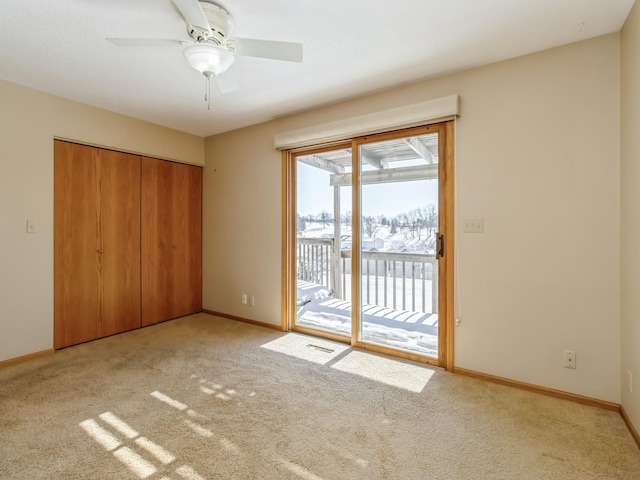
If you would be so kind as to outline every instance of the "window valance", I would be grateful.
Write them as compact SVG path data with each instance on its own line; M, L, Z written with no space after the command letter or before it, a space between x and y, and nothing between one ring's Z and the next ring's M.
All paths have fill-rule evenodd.
M459 115L460 107L460 100L458 94L430 100L327 123L280 133L276 134L274 138L274 147L279 150L283 150L315 145L320 145L361 136L447 120Z

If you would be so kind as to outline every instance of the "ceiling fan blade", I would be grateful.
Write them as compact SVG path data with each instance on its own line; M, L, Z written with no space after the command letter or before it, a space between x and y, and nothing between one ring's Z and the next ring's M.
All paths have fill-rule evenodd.
M190 25L211 33L209 23L202 9L197 0L172 0L172 1L187 23Z
M229 69L224 72L216 76L215 79L218 87L221 93L228 93L239 90L239 84L237 78L234 73L232 69Z
M105 40L117 46L122 47L161 47L174 46L178 45L183 42L179 40L167 39L157 39L135 38L106 38Z
M235 45L235 50L238 55L255 57L295 62L302 62L303 56L303 45L300 43L239 38L229 39L229 44Z

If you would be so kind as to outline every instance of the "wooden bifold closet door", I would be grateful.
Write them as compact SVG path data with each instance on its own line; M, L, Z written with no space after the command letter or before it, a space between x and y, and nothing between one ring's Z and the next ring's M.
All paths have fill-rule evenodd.
M54 144L54 348L60 348L140 327L140 157L56 140Z
M54 348L61 348L202 311L201 253L202 168L56 140L54 144Z
M202 241L201 220L202 204L202 168L142 157L142 326L202 311Z

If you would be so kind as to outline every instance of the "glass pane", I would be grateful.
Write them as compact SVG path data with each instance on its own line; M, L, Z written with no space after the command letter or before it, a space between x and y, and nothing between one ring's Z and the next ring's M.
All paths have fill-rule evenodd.
M414 353L436 357L438 344L436 235L438 230L438 134L434 133L360 145L360 160L362 235L360 258L362 312L358 339L365 342Z
M296 182L297 228L296 255L297 289L295 325L346 336L351 336L351 219L351 149L342 149L334 151L296 157Z

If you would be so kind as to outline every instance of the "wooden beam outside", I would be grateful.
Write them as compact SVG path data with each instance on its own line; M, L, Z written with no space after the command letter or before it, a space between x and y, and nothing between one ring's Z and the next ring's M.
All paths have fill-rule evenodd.
M360 159L365 163L378 169L384 169L388 167L388 162L384 160L365 151L360 151Z
M429 164L436 163L436 158L434 154L424 145L415 137L409 137L404 139L408 146L414 151Z
M331 172L336 174L340 174L346 172L343 166L329 160L325 159L318 155L313 154L309 155L300 156L296 159L308 165L319 168L323 170Z
M407 167L400 167L391 169L370 171L365 171L361 173L361 184L366 185L386 183L411 181L412 180L430 180L438 178L438 169L437 164ZM335 174L331 176L330 183L331 186L351 186L352 182L352 173L344 173L342 174Z

